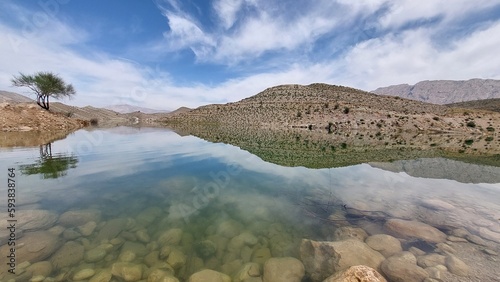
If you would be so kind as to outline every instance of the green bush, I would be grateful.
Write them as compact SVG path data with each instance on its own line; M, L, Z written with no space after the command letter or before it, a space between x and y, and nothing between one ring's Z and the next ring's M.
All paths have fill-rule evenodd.
M475 128L476 126L475 122L474 121L470 121L466 123L467 127Z

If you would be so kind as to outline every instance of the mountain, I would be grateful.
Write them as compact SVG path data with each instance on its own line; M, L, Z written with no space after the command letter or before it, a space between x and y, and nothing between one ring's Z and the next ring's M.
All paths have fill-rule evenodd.
M34 100L30 98L23 95L11 92L5 91L0 91L0 103L6 102L11 103L25 103L34 102Z
M112 111L124 114L129 113L136 112L140 111L140 112L148 114L159 113L165 113L169 111L163 110L159 110L148 108L135 106L127 104L121 104L119 105L111 105L104 107L105 109L112 110Z
M371 92L380 95L397 96L403 98L421 101L436 104L446 104L477 100L500 98L500 80L484 79L470 79L472 80L460 81L447 80L421 81L414 85L402 84L379 88Z

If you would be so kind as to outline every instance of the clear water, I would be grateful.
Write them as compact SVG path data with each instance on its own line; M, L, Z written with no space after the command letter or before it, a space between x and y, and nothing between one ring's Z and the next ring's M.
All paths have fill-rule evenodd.
M90 262L84 258L79 262L59 268L55 266L53 253L41 260L52 262L53 266L45 281L72 281L74 274L83 269L108 270L117 260L144 265L147 254L157 251L161 259L168 257L160 239L164 232L174 229L182 230L181 241L174 244L184 255L185 260L173 273L182 282L200 268L211 268L233 276L242 265L250 261L259 261L256 250L272 257L292 256L300 259L299 248L302 239L334 240L335 229L347 224L365 229L369 234L384 233L382 226L386 218L415 219L440 228L449 235L455 229L464 228L477 235L480 228L487 228L492 235L500 234L500 183L482 183L480 174L475 173L473 183L455 181L454 171L440 171L439 177L429 178L411 176L406 173L383 170L367 164L331 169L309 169L302 167L284 167L262 161L259 157L231 145L211 143L192 136L180 136L166 129L142 129L121 127L111 129L75 132L65 139L52 143L50 147L30 148L0 149L0 167L2 187L6 186L7 168L16 168L16 201L18 214L27 210L46 210L59 215L71 210L92 210L101 213L91 235L85 235L75 226L64 226L57 222L45 228L56 235L61 244L68 241L74 241L83 246L85 252L106 244L112 243L103 259ZM100 234L106 223L116 219L127 219L113 239ZM49 154L58 161L59 172L40 173L43 154ZM137 251L134 255L124 254L123 241L137 242L146 252ZM17 257L17 270L26 282L34 278L23 269L29 269L21 257ZM231 238L243 233L258 241L231 245ZM445 202L452 208L442 209L422 204L431 199ZM500 169L484 166L485 182L491 182L491 175L500 174ZM6 189L1 193L2 224L6 224ZM499 272L483 263L483 268L471 271L488 272L491 278ZM498 242L487 240L489 250L499 251ZM4 275L7 269L2 262L2 282L13 277ZM454 168L462 166L466 172L470 164L455 162ZM0 234L5 249L7 232ZM484 255L485 259L495 260L495 256ZM475 171L481 172L481 166L474 166ZM24 230L25 235L38 230ZM412 242L407 242L406 249L410 247Z

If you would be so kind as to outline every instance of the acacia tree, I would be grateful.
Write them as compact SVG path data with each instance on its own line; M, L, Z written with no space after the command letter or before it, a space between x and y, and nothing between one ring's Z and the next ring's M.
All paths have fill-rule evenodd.
M52 73L48 72L39 72L32 75L26 75L20 72L19 76L15 76L11 81L12 81L13 86L22 87L27 87L33 91L34 91L37 96L37 104L44 109L49 110L49 97L53 97L56 99L58 99L65 96L69 97L77 93L74 88L71 84L66 84L63 79L56 75Z

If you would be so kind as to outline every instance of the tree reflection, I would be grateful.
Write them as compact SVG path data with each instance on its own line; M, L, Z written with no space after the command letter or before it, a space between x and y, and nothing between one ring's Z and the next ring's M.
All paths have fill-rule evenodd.
M35 163L26 165L21 165L20 169L23 174L31 175L36 174L42 174L43 179L56 178L67 175L67 171L71 168L76 168L78 161L77 156L62 153L52 154L52 147L50 143L44 145L40 145L40 157Z

